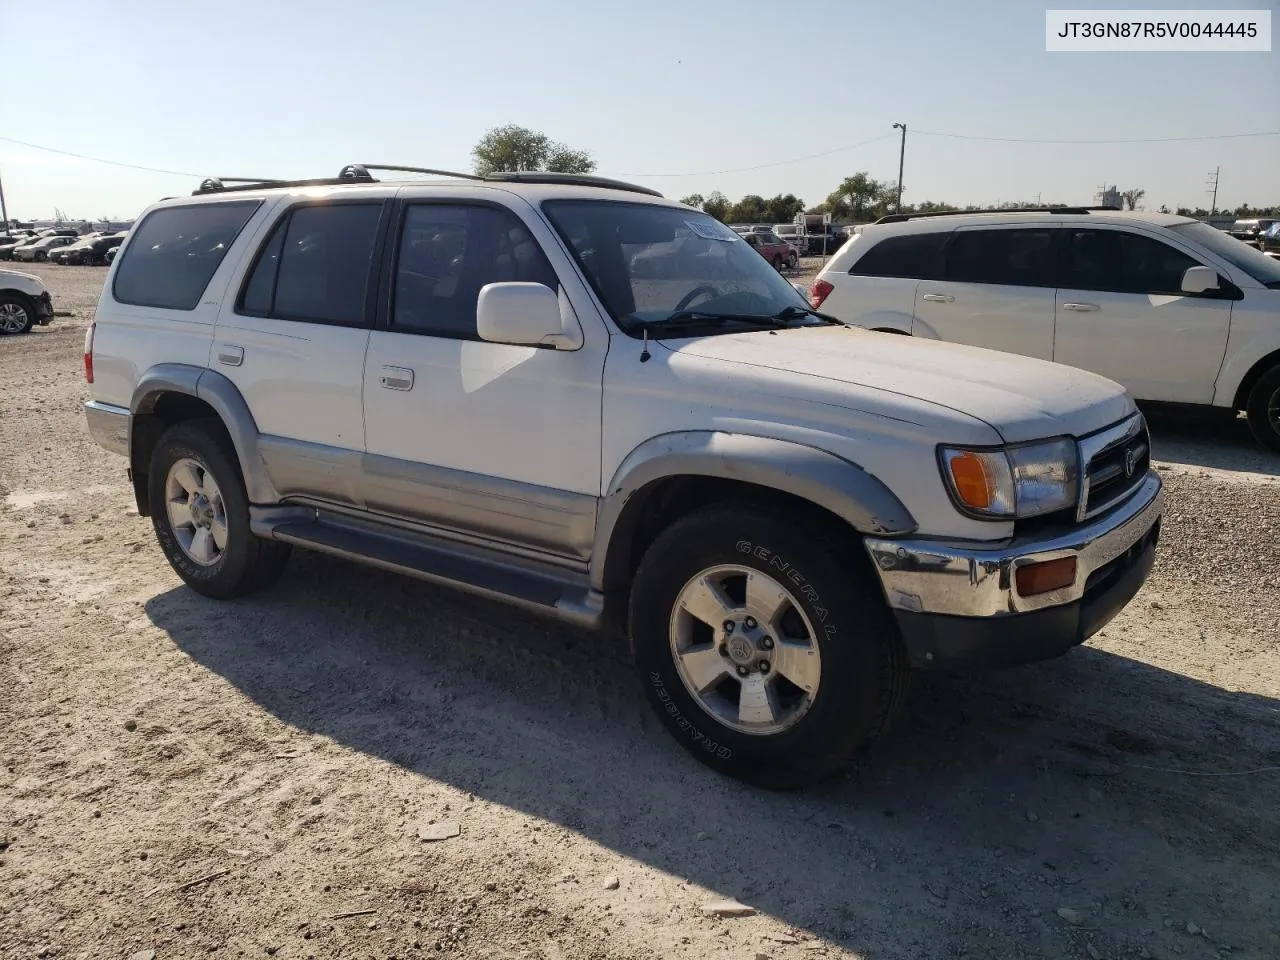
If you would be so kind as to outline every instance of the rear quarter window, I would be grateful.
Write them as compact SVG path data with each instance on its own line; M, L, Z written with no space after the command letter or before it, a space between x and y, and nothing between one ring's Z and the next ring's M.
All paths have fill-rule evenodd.
M948 234L940 232L906 234L887 237L873 244L849 269L850 275L899 278L928 279L940 279L942 271L942 250ZM860 240L864 242L869 238L863 233Z
M130 242L116 265L112 291L115 301L125 304L179 310L194 310L230 246L262 202L256 199L171 207L154 210L135 228Z

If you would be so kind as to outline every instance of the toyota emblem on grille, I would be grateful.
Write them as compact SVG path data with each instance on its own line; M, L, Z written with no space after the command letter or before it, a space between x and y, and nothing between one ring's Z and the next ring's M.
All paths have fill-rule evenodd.
M1133 475L1140 455L1138 449L1135 447L1126 450L1124 464L1126 477L1130 479Z

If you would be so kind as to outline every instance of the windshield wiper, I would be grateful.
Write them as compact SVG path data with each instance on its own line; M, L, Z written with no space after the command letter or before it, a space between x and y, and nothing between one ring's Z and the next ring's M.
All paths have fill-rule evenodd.
M633 320L633 326L640 331L659 334L663 331L686 330L692 327L712 327L719 328L734 323L740 323L777 329L792 329L796 327L795 321L811 316L826 324L843 325L841 321L811 309L789 306L773 315L728 313L690 309L676 311L664 318L652 320Z
M809 316L816 318L828 325L839 325L844 326L843 322L834 317L809 308L804 308L789 306L773 316L777 319L786 320Z

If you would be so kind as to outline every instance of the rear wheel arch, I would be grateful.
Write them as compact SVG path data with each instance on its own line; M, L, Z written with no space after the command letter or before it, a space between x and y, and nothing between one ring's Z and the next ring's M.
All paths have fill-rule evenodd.
M247 404L233 383L221 374L203 368L182 364L164 364L152 368L139 381L130 404L130 466L139 512L145 516L151 513L147 479L155 446L166 430L179 423L200 420L213 422L235 452L250 503L274 503L279 499L271 484L258 448L258 431Z

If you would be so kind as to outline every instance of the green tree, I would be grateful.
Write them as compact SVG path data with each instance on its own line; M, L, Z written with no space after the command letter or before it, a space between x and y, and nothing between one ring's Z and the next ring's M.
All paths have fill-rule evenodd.
M721 222L728 222L731 206L730 202L720 191L713 191L705 200L702 205L703 211Z
M762 222L764 218L765 200L758 195L747 195L731 206L728 215L729 222L738 223L747 223Z
M701 210L705 202L703 195L694 193L683 198L679 202L688 206Z
M855 220L869 219L877 210L887 207L889 200L887 195L891 189L890 185L880 183L864 171L847 178L828 196L826 203L832 218L837 220L851 218Z
M488 130L472 150L475 172L482 175L495 172L512 172L526 170L541 170L570 173L590 173L597 165L587 152L573 149L564 144L553 141L545 134L513 124L508 124Z
M779 194L765 201L764 208L764 221L770 223L788 223L793 222L796 215L804 210L804 202L791 193L784 195Z

